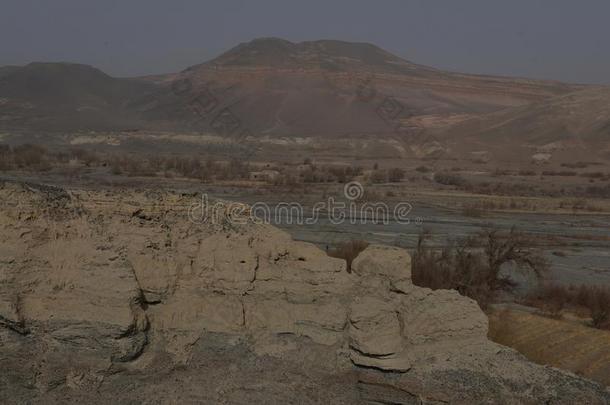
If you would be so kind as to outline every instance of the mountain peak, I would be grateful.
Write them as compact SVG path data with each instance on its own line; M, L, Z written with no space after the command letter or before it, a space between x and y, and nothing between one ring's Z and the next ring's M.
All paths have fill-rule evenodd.
M218 66L240 66L244 67L253 66L266 66L283 67L289 65L293 65L292 57L296 50L296 45L290 41L278 38L269 37L255 39L248 42L241 43L208 63Z
M22 71L27 71L46 72L51 74L70 73L74 73L87 74L99 76L110 77L100 70L90 65L68 62L32 62L22 67Z
M284 39L272 37L265 37L242 43L205 64L217 67L261 67L285 69L317 69L339 71L368 70L373 69L385 71L402 71L406 68L411 70L416 67L422 68L369 43L352 42L337 40L325 40L307 41L295 43Z
M273 45L271 44L280 45L289 45L293 47L294 43L288 40L282 38L276 37L259 37L245 43L246 44L256 44Z

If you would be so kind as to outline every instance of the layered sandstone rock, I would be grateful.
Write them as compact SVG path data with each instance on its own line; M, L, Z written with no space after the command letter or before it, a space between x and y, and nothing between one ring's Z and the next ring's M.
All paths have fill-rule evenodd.
M220 403L274 402L391 403L540 403L605 403L609 394L595 384L560 371L533 365L511 350L487 341L487 318L474 302L452 291L430 291L411 284L409 255L401 249L372 245L355 260L349 274L344 261L330 258L313 245L293 241L287 234L272 227L247 221L189 221L188 211L197 198L178 194L142 192L72 192L32 185L4 182L0 187L0 345L0 398L1 402L109 400L130 401L196 401Z

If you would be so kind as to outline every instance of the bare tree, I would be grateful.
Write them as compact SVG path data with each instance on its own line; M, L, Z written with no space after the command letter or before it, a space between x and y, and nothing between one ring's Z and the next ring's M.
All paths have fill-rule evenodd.
M525 273L532 272L540 279L548 268L548 264L539 251L533 248L533 241L513 228L508 234L502 234L498 229L484 229L478 236L452 242L439 250L429 247L427 242L430 238L430 234L425 232L420 235L416 249L413 255L412 275L413 282L417 285L434 289L455 289L463 295L474 298L483 309L493 300L499 291L511 291L517 284L507 276L502 274L502 270L506 264L514 263L517 270Z
M509 263L514 263L517 270L524 272L531 271L539 280L548 269L548 261L533 248L534 241L512 227L508 235L503 237L498 229L490 228L485 229L481 234L484 244L484 248L487 264L487 269L488 284L492 290L503 290L514 288L514 282L507 277L500 274L503 266Z

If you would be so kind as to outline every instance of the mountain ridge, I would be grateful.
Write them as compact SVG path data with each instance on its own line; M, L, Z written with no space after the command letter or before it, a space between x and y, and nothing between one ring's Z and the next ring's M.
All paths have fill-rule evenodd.
M561 106L561 97L584 91L603 93L605 87L520 78L447 72L411 62L372 44L332 40L293 42L278 38L260 38L239 44L214 58L176 73L135 78L114 78L93 67L70 63L35 63L20 67L0 67L0 129L73 130L112 130L135 129L216 133L215 120L221 112L229 112L242 128L253 136L338 138L360 136L395 139L397 126L419 133L432 131L438 138L465 139L480 132L477 142L496 142L484 127L496 117L532 112L526 122L536 121L536 112L547 118L559 115L548 111ZM519 143L541 140L548 143L565 136L534 125L524 126L508 126L505 132ZM180 81L189 82L189 92L178 94L171 88ZM573 121L590 119L585 109L575 107ZM573 136L587 140L587 126L572 125L584 132ZM206 98L205 115L195 104Z
M110 129L123 126L134 125L137 121L131 111L126 107L130 100L136 99L153 89L154 85L137 79L114 78L94 67L82 64L58 62L58 63L35 62L24 66L6 69L0 76L0 96L4 101L0 107L1 116L0 127L58 130L69 129Z
M208 62L192 66L177 74L154 78L158 83L165 84L181 80L189 81L195 93L212 89L221 109L228 107L248 125L252 132L272 136L348 136L359 133L384 134L393 131L390 127L403 124L411 127L410 119L416 116L489 113L510 107L521 106L584 88L581 86L549 81L470 75L443 71L410 62L371 44L329 40L308 41L297 43L275 38L268 39L262 38L240 44ZM388 120L380 116L379 107L388 100L393 101L399 111L388 126ZM154 108L149 116L166 115L165 105L161 108ZM363 88L373 96L364 101L358 94Z

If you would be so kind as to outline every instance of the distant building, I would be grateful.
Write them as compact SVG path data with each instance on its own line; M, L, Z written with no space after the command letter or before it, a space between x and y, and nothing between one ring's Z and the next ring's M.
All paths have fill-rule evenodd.
M85 166L84 165L82 161L77 158L70 158L68 162L68 166L72 168Z
M297 172L300 173L312 171L312 165L310 164L301 164L296 167Z
M264 170L260 171L250 172L250 180L257 181L273 181L277 179L280 175L279 171L273 170Z
M550 160L552 156L552 154L548 153L537 153L532 156L532 161L536 164L544 164L549 163Z

